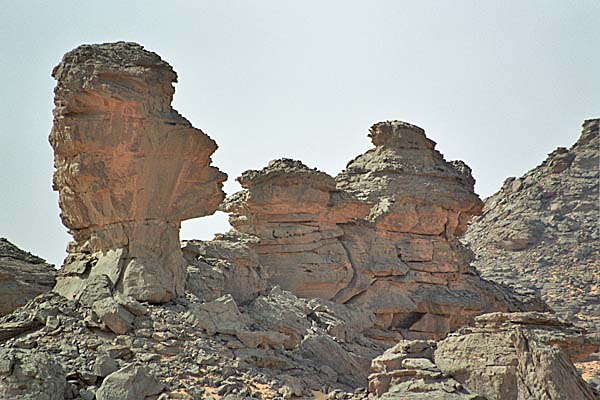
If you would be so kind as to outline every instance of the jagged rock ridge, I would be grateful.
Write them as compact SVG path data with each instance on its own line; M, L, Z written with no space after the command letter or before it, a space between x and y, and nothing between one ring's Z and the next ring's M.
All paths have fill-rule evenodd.
M55 283L55 271L53 265L46 263L46 261L30 253L20 249L5 238L0 238L0 316L8 314L18 307L23 305L36 296L47 291L52 289Z
M83 45L66 54L52 72L58 82L55 91L54 125L49 138L55 155L54 189L58 191L62 219L75 239L69 246L69 255L59 275L56 290L67 297L78 297L84 292L87 279L97 275L107 275L117 291L140 300L162 302L183 294L186 264L179 249L179 229L181 220L213 214L223 197L222 184L227 176L211 165L211 155L217 148L216 143L172 108L171 103L177 76L173 69L157 55L134 43L119 42L99 45Z

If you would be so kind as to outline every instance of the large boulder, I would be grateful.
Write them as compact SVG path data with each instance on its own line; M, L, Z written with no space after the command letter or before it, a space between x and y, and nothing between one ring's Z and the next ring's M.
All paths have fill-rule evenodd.
M164 386L143 367L131 364L108 375L102 383L96 394L96 400L141 400L159 393L163 390Z
M227 176L211 165L211 154L218 148L215 142L171 107L177 75L170 66L157 55L134 43L119 42L95 45L83 45L67 53L52 72L58 82L55 91L54 123L50 137L55 162L54 189L58 191L62 219L75 239L69 246L69 255L59 275L56 290L69 298L76 298L85 292L88 278L97 274L104 274L110 277L117 291L143 301L163 302L183 293L187 266L179 247L180 221L212 214L223 198L222 183Z
M369 378L369 390L376 396L387 399L419 399L418 394L428 393L426 398L439 399L537 400L570 399L596 399L595 394L578 373L572 361L592 352L596 347L582 344L584 332L548 313L522 312L518 313L497 313L485 314L476 318L475 326L462 328L441 341L402 341L372 361L372 373Z

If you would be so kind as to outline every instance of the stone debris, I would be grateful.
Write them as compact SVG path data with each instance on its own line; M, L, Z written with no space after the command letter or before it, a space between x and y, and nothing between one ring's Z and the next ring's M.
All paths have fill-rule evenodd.
M10 349L0 348L0 399L45 400L63 400L66 383L66 377L61 365L45 353L24 349Z
M108 275L117 291L141 301L162 302L170 300L184 292L186 264L179 247L179 229L181 220L213 214L224 195L221 185L227 176L211 165L211 155L217 148L216 143L171 107L177 75L170 66L157 55L134 43L119 42L96 45L83 45L67 53L51 73L56 80L54 122L50 138L55 158L54 189L58 191L62 219L75 239L69 246L69 255L57 279L56 291L70 298L77 298L85 292L88 279L98 274Z
M24 251L20 249L5 238L0 238L0 316L8 314L17 308L23 305L36 296L49 290L51 290L55 283L55 274L54 266L45 262L46 261L30 253Z

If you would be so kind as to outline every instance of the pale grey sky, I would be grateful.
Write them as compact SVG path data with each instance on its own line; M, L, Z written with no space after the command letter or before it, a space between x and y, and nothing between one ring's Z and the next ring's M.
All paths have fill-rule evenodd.
M399 119L422 126L448 160L461 158L473 168L478 193L484 197L496 191L506 177L520 175L540 163L556 146L569 146L577 139L583 119L600 116L600 0L343 1L164 1L20 1L0 0L0 117L3 125L0 137L0 235L56 264L61 264L69 237L60 221L56 193L51 191L52 152L47 140L52 122L53 79L49 75L64 53L81 44L124 40L138 42L161 55L180 74L173 105L189 120L214 138L220 146L213 163L230 175L225 189L230 194L239 188L234 179L246 169L263 167L272 158L291 157L335 175L355 156L371 147L366 135L370 124L385 119ZM228 229L224 214L185 222L182 237L211 238L213 233Z

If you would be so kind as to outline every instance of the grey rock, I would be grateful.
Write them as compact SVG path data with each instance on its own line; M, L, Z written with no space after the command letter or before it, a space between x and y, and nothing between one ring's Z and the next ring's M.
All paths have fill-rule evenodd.
M4 360L0 364L0 399L47 400L62 400L66 382L66 378L62 368L56 361L46 354L30 350L0 349L0 360Z
M129 312L125 307L119 304L116 300L110 297L97 301L93 305L93 310L107 327L107 328L117 334L123 334L129 331L132 327L134 319L134 315Z
M47 263L42 259L20 249L5 238L0 238L0 316L6 315L27 302L39 294L51 290L54 285L56 272L53 265Z
M114 372L106 377L96 393L97 400L142 400L150 396L157 395L163 390L164 386L149 373L146 368L134 365L129 365L119 370Z
M193 306L189 312L188 320L197 326L198 328L206 330L208 334L212 335L219 333L234 335L247 327L244 319L238 308L233 296L228 294L224 296L203 304Z

